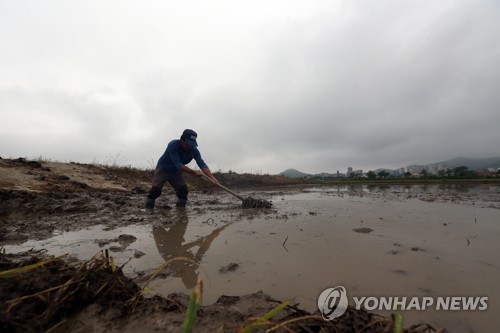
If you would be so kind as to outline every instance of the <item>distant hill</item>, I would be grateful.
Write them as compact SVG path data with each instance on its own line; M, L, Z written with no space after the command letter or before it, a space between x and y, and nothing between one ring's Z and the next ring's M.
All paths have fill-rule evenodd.
M310 177L313 175L306 173L302 172L292 168L293 169L288 169L278 174L286 177L295 178L299 178Z
M490 168L496 169L500 167L500 157L482 158L472 158L459 157L444 161L439 163L451 169L461 166L465 166L472 170L479 171L477 170L482 170Z

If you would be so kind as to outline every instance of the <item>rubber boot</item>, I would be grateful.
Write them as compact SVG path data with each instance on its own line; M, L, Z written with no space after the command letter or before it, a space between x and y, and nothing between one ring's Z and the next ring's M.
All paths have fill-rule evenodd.
M155 199L147 198L147 200L145 206L146 209L154 209L155 203Z
M176 203L176 207L180 208L185 207L187 203L187 199L183 199L179 198Z

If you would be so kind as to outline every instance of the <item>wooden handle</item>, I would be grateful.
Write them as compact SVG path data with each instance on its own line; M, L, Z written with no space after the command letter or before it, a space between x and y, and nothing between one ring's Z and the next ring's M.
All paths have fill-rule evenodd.
M216 185L233 195L238 198L242 201L244 201L244 199L239 195L223 185L217 182ZM209 178L209 177L202 173L201 176L207 180L211 182L213 181Z

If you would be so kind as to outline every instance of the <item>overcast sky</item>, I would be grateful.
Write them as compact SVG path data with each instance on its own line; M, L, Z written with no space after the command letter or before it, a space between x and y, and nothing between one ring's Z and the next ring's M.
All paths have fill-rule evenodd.
M37 1L0 0L0 157L44 158L61 161L112 163L145 167L155 164L170 140L178 138L185 127L197 130L200 152L212 170L275 174L292 167L310 173L345 171L349 166L366 171L381 167L396 168L414 163L431 163L459 156L472 157L500 157L500 2L496 0L392 0L298 1L288 0L216 1L123 1Z

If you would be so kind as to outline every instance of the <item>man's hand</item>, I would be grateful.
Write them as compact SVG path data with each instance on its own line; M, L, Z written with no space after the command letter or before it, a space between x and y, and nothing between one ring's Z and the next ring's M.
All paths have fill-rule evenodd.
M217 179L212 175L207 175L200 171L197 171L199 176L204 176L207 180L211 181L214 186L215 186L219 183Z
M214 186L217 186L219 182L218 181L213 175L208 167L200 171L198 171L199 173L199 175L203 176L209 180L211 181Z
M214 176L210 177L210 179L212 182L215 187L218 183L218 180L214 177L212 177Z

